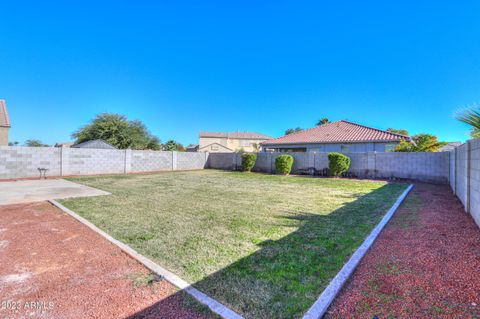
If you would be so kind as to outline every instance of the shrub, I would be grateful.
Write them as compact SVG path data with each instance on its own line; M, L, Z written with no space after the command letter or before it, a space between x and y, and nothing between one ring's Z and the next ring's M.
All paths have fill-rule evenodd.
M276 158L275 161L276 174L288 175L291 171L294 159L291 155L285 154L286 155L281 155Z
M350 159L349 157L345 155L340 153L333 152L328 154L329 164L329 172L331 176L335 176L337 177L343 175L349 169L350 165Z
M242 161L242 170L245 171L250 172L253 168L255 164L257 158L257 154L251 153L245 153L241 155Z

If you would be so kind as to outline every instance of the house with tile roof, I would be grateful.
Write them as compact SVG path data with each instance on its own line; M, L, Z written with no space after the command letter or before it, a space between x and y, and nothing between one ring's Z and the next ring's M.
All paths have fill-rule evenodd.
M260 133L254 132L200 132L198 151L203 152L234 152L242 150L246 152L256 152L260 151L260 144L265 141L273 139L271 137Z
M8 145L8 140L9 130L11 126L10 121L8 114L5 100L0 100L0 146L4 145Z
M325 152L340 152L344 153L355 152L386 152L392 150L403 140L409 141L410 137L343 120L342 119L341 121L332 122L278 138L266 141L261 144L264 151L293 152L304 152L308 151Z

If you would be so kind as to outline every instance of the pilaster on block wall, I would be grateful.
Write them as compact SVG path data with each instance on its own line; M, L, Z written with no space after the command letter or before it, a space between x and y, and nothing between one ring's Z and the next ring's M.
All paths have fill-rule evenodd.
M69 162L70 148L61 148L61 152L60 169L60 176L66 176L70 175Z
M125 152L125 167L124 171L125 173L129 173L133 170L131 170L132 156L132 150L130 149L126 149Z
M374 152L367 152L367 177L371 178L375 178L376 172L376 153Z
M172 151L172 170L177 170L177 153L176 151Z

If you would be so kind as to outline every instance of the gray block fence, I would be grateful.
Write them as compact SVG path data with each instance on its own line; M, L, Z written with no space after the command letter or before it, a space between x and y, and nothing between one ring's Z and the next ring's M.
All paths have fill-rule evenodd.
M439 183L447 183L449 179L449 153L445 152L433 153L381 153L369 152L367 153L351 153L345 154L351 158L351 163L349 171L356 176L362 178L396 178L409 179ZM294 158L294 162L292 171L307 170L311 168L318 170L322 170L328 168L328 153L320 152L305 152L301 153L290 153ZM207 167L219 169L232 170L240 167L241 163L241 155L234 153L211 153L208 158ZM280 155L286 153L258 153L256 164L253 170L259 172L274 173L275 169L275 158Z
M470 140L460 146L449 152L450 161L449 170L449 182L452 189L455 194L460 200L464 207L466 212L470 213L479 227L480 227L480 139L473 140Z
M18 147L0 146L0 179L39 177L38 167L47 168L47 176L61 176L107 174L121 174L135 172L147 172L177 170L189 170L209 168L232 170L239 168L241 164L240 154L232 153L173 152L155 151L88 149L41 147ZM429 153L377 153L373 152L345 154L351 158L350 172L361 178L398 178L439 183L449 183L453 191L480 227L480 139L469 141L449 152ZM293 170L324 169L328 167L328 153L320 152L291 153L295 159ZM258 156L254 171L273 173L275 169L275 158L283 153L269 153L261 152Z
M87 149L43 147L18 147L0 146L0 179L39 177L38 167L48 169L47 176L62 176L108 174L119 174L135 172L148 172L159 171L204 169L207 161L208 153L178 152L131 150Z

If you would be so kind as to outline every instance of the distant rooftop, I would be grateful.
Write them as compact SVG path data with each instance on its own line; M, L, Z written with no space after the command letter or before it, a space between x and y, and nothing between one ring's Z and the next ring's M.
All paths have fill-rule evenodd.
M200 137L212 137L210 138L216 137L221 138L242 139L260 139L265 140L272 139L272 137L260 133L254 132L200 132Z
M58 142L53 146L56 147L70 147L74 145L76 143L74 142L68 141L70 142Z
M11 126L8 114L5 100L0 100L0 127L11 127Z
M461 143L463 142L457 141L453 142L448 142L448 144L440 148L441 153L442 152L445 152L453 150L457 147L463 144Z
M408 136L398 134L377 129L358 124L344 120L333 122L317 126L317 127L305 130L278 138L269 140L262 143L262 145L300 144L317 143L350 143L373 142L390 142L404 140L411 140Z
M96 139L98 140L92 140L73 145L70 147L75 148L81 148L100 149L117 149L117 148L104 141L100 139Z

